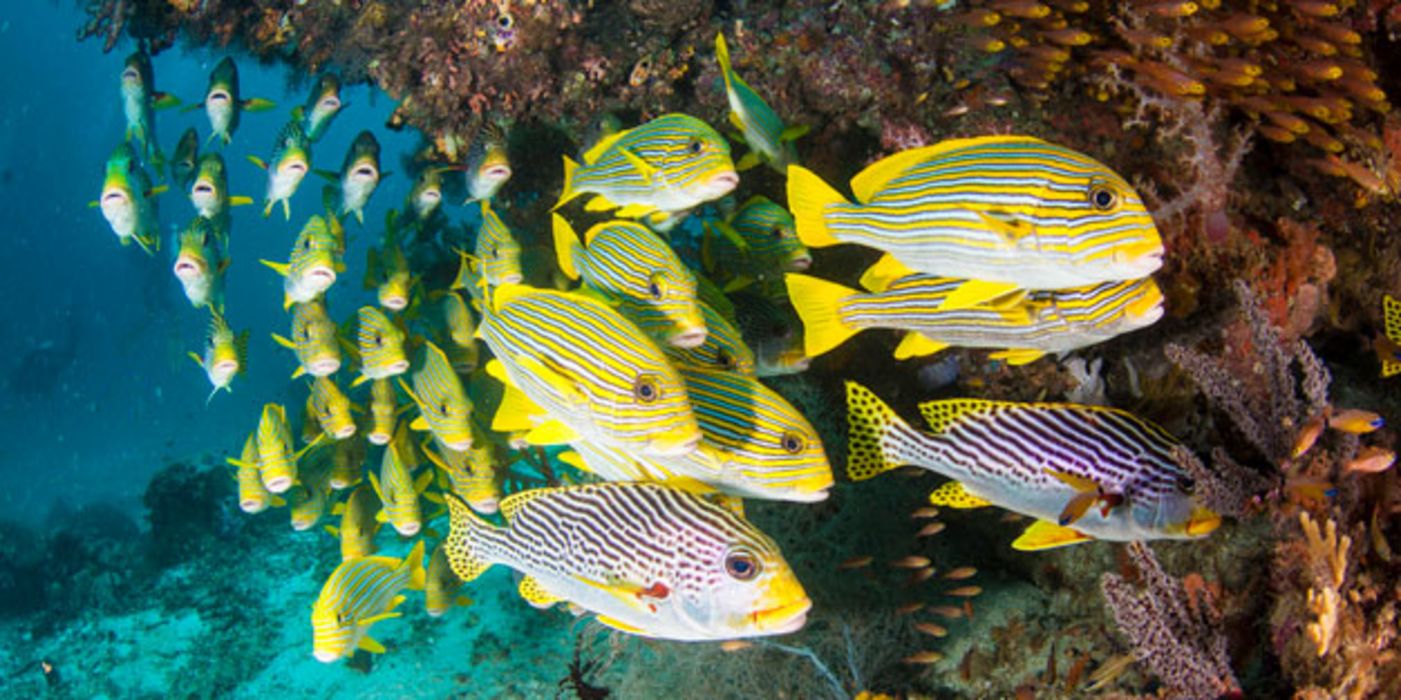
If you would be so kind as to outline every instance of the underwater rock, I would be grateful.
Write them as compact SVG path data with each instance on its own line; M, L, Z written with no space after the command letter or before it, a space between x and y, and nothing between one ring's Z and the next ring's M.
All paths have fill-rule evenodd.
M148 511L146 516L151 528L147 553L153 563L164 566L191 558L240 521L236 514L226 512L236 504L234 481L219 469L199 469L184 463L173 463L154 475L142 499Z

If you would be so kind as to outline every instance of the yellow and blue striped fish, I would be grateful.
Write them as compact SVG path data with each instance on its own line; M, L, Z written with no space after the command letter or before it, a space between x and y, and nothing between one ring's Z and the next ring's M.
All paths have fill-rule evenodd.
M352 382L352 386L357 386L367 381L384 379L400 375L407 371L410 365L403 347L405 333L379 309L371 306L364 306L358 310L357 345L361 366L361 374Z
M231 392L230 386L235 376L246 371L247 354L249 331L245 330L235 334L220 313L210 308L210 322L203 357L192 352L188 355L204 370L213 388L206 401L207 404L220 389Z
M600 623L635 635L685 641L718 640L791 633L803 627L811 602L774 541L738 515L695 494L655 483L608 483L518 492L500 503L509 526L498 528L477 517L455 494L447 494L452 530L444 545L450 567L463 581L473 581L492 565L501 564L523 573L519 591L532 606L545 607L565 600L597 614Z
M416 481L412 474L414 458L407 453L413 449L402 424L397 435L384 450L379 474L370 471L370 482L383 504L383 508L378 516L380 521L390 523L402 537L412 537L422 529L422 517L419 496L431 481L432 471L424 471Z
M681 369L703 437L700 448L692 454L674 458L638 459L614 449L582 442L573 444L582 464L566 461L609 481L652 481L682 483L693 480L721 492L741 497L804 502L824 501L834 480L821 440L812 425L785 399L753 377L727 372Z
M697 302L707 331L703 342L699 346L688 348L672 345L665 345L661 348L671 362L678 367L729 371L754 376L756 371L755 355L744 341L740 332L730 321L705 302Z
M325 435L332 440L344 440L354 435L356 431L356 423L351 414L352 403L333 379L323 376L314 379L311 383L306 408L309 415L313 417Z
M716 34L716 56L725 84L727 98L730 107L729 118L732 125L740 131L751 150L738 162L738 170L744 171L758 164L761 160L780 174L785 174L788 165L798 163L793 141L806 133L807 126L785 128L781 119L758 93L751 88L733 69L723 34Z
M658 212L679 212L724 196L737 187L738 179L727 142L707 124L691 116L680 114L667 114L634 128L609 135L585 152L582 166L565 155L564 189L555 209L586 192L597 195L587 205L590 210L597 211L618 208L614 215L626 218L636 218Z
M811 253L798 237L794 218L787 210L763 196L755 196L744 202L727 223L745 245L746 260L755 267L795 272L806 270L812 263Z
M279 404L269 403L264 406L256 434L259 459L258 464L262 481L269 491L275 494L286 492L296 480L298 461L305 452L320 442L320 436L299 450L294 449L291 429L288 423L284 407Z
M328 480L329 484L333 490L342 490L350 487L362 481L367 450L365 441L357 435L344 440L335 441L333 445L332 464Z
M507 146L507 135L497 123L490 123L481 129L468 151L466 162L466 178L468 197L464 203L490 200L511 177L512 173Z
M1030 362L1049 352L1064 352L1092 345L1155 323L1163 314L1161 291L1151 278L1064 290L1032 292L1009 306L948 309L944 302L965 280L919 275L904 277L881 292L866 293L813 277L789 273L787 277L791 298L805 326L805 354L815 357L833 349L863 329L884 328L909 331L895 353L897 359L933 353L951 346L981 348L1007 348L990 356L1016 365Z
M998 506L1038 519L1012 544L1016 549L1033 550L1067 545L1091 539L1118 541L1201 538L1217 528L1221 517L1200 504L1186 461L1193 458L1183 445L1161 428L1118 409L1065 403L1020 403L972 399L935 400L919 406L932 431L926 434L911 427L867 388L847 381L849 440L848 476L856 482L909 463L954 479L935 493L931 500L954 507Z
M385 648L366 634L371 625L382 620L400 616L394 609L406 599L401 593L404 589L423 590L425 584L424 543L420 540L403 560L386 557L372 556L343 561L333 572L324 585L312 609L313 655L319 662L328 663L352 656L357 648L374 653L383 653Z
M480 202L481 221L477 233L475 255L488 284L495 285L520 282L524 279L520 261L521 248L509 228L493 209L487 199ZM470 261L464 257L461 265L468 265ZM461 288L461 283L454 284L454 288Z
M397 212L390 209L386 216L386 228L382 245L377 249L372 247L367 250L367 265L363 284L364 288L376 290L378 304L388 310L398 312L408 307L416 279L410 272L409 265L398 242Z
M279 344L294 351L300 363L298 368L291 375L295 378L307 374L316 377L329 376L339 370L342 360L337 327L328 314L322 298L313 301L295 304L292 315L291 339L272 333L273 339Z
M399 379L401 386L419 408L420 416L413 421L410 427L415 430L429 430L445 445L453 449L466 450L472 446L472 434L470 421L473 404L444 352L432 342L425 342L424 363L412 376L413 388Z
M327 531L339 540L342 562L357 558L370 556L376 551L375 538L380 528L380 523L377 517L380 507L380 502L370 486L362 485L353 490L345 502L336 504L333 508L332 513L340 516L339 526L327 526Z
M398 416L402 411L398 405L397 398L393 385L388 379L379 379L373 381L370 407L371 425L367 435L369 442L376 445L385 445L389 443L395 433L396 421Z
M452 571L448 563L445 548L441 543L434 551L429 560L425 590L425 610L430 617L440 617L453 607L471 604L470 599L456 594L463 583Z
M496 513L501 495L501 487L496 477L494 450L490 442L474 432L473 447L465 451L452 450L434 438L435 449L423 444L423 451L434 464L441 469L446 479L445 489L462 497L474 511L484 514Z
M249 434L245 441L240 458L236 460L231 458L227 461L237 469L236 478L238 485L239 505L241 510L250 514L260 513L270 505L283 505L282 500L273 495L263 484L259 467L260 458L257 445L256 432Z
M1072 150L1027 136L995 136L953 140L892 155L867 167L850 181L858 203L850 203L813 173L795 165L789 171L788 198L802 242L813 248L853 242L889 253L868 276L892 281L913 271L970 280L945 302L952 307L969 306L1018 290L1062 289L1144 277L1161 267L1163 246L1154 222L1132 187L1104 164Z
M642 456L683 455L696 449L701 437L683 382L653 341L611 306L589 296L513 285L490 288L479 331L498 361L487 366L509 388L492 426L500 432L530 431L527 441L552 445L586 438ZM546 423L534 423L532 416L548 415Z
M300 231L289 256L289 262L284 264L265 260L259 261L284 277L284 309L290 308L293 303L306 303L318 298L336 282L338 272L345 270L340 257L341 246L322 216L311 216Z
M212 310L222 312L224 308L224 274L230 261L227 252L227 242L212 220L197 215L187 228L180 232L173 272L181 285L186 297L194 308L208 307Z
M554 239L560 269L571 279L582 279L589 290L599 293L612 302L641 329L662 342L684 348L695 348L704 342L707 331L697 304L696 277L684 266L671 247L645 226L629 221L613 221L597 224L586 232L582 242L564 218L556 214L553 218Z

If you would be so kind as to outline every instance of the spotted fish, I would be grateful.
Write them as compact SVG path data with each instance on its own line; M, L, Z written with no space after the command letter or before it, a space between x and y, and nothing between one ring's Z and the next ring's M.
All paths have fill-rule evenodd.
M319 662L328 663L353 655L357 648L374 653L384 653L384 647L367 635L368 628L376 622L400 616L394 609L406 599L401 593L404 589L421 590L425 587L424 544L420 540L403 560L373 555L343 561L333 572L324 585L312 609L313 655Z
M1163 295L1151 278L1064 290L1032 292L1014 303L997 307L944 308L944 302L965 280L916 275L903 278L878 293L864 293L828 281L791 273L787 277L791 298L805 326L805 354L814 357L829 351L859 331L873 327L909 331L895 352L897 359L933 353L948 347L1007 348L991 355L1015 365L1030 362L1049 352L1064 352L1092 345L1154 323L1163 315Z
M1019 290L1063 289L1144 277L1161 267L1163 245L1152 219L1135 189L1105 165L1072 150L1029 137L997 136L946 141L932 146L900 152L870 165L850 181L858 203L850 203L813 173L795 165L789 169L788 197L801 241L813 248L853 242L888 253L866 277L892 281L913 272L970 279L944 302L951 308L969 306Z
M748 170L762 161L781 174L786 173L787 166L798 161L792 142L806 133L808 129L804 126L785 128L781 119L760 95L749 86L734 70L723 34L716 34L716 56L725 84L726 94L730 109L729 118L732 125L740 131L751 150L736 164L740 171Z
M919 406L932 432L915 431L867 388L848 381L849 437L848 477L857 482L909 463L954 479L934 495L936 501L954 507L999 506L1037 519L1013 544L1014 549L1033 550L1062 546L1092 539L1116 541L1201 538L1218 527L1221 517L1199 503L1194 482L1183 463L1186 448L1163 429L1118 409L1065 403L1021 403L968 399L933 401ZM1087 492L1104 507L1088 509Z
M451 569L464 581L472 581L492 565L501 564L525 574L518 588L526 601L539 608L566 601L596 614L602 624L636 635L684 641L717 640L791 633L803 627L811 602L773 540L734 513L699 496L657 484L612 483L526 491L510 495L500 504L509 526L500 529L477 517L456 495L448 494L452 530L444 545Z

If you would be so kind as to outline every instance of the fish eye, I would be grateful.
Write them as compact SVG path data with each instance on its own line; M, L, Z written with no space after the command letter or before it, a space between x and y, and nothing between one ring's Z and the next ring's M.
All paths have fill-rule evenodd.
M1175 484L1178 491L1184 494L1189 494L1193 493L1195 486L1195 482L1190 476L1182 475L1177 477Z
M725 569L727 574L736 580L745 581L753 579L760 571L760 564L752 554L742 551L737 551L727 555L725 559Z
M347 626L351 621L351 617L349 612L344 611L337 613L336 620L338 626Z
M514 26L514 20L512 15L508 13L503 13L497 20L497 26L503 30L508 30Z
M660 391L656 384L655 378L650 375L642 375L635 383L633 389L633 393L636 398L644 403L651 403L657 400L660 396Z
M782 436L781 443L783 449L790 454L797 454L803 449L805 442L801 436L793 432L787 432Z
M688 144L688 151L692 154L697 154L701 152L702 148L702 142L698 139L691 139Z
M655 300L661 301L662 296L662 291L658 282L654 280L648 284L648 294Z
M777 240L781 240L784 235L783 229L780 227L774 227L771 231L772 237Z
M1103 184L1096 183L1092 185L1089 191L1089 201L1094 208L1101 211L1107 211L1113 208L1117 205L1119 198L1116 192Z
M446 416L449 412L449 404L445 401L439 405L439 413Z

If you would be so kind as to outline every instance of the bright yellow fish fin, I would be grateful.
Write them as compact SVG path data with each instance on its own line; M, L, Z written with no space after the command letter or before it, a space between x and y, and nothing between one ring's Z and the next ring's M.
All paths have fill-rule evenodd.
M1070 528L1057 525L1048 521L1038 520L1026 528L1023 532L1012 544L1013 548L1020 551L1036 551L1066 546L1094 539Z
M654 206L643 204L629 204L618 209L613 215L624 218L638 218L643 217L658 211Z
M614 618L602 615L600 615L595 619L602 624L614 629L632 634L641 634L642 630L638 628L619 621Z
M620 147L618 150L625 160L636 169L641 176L650 184L654 176L658 171L656 167L650 164L628 148Z
M998 212L994 213L980 212L974 212L989 229L1002 235L1010 246L1019 246L1022 239L1034 233L1035 229L1027 220L1013 217L1009 214Z
M598 195L591 198L585 205L585 210L589 212L604 212L617 209L618 205L612 202L602 195Z
M954 310L972 307L1005 297L1020 289L1015 283L997 282L978 280L968 280L949 293L939 307L939 310Z
M519 595L532 606L538 609L548 608L562 601L560 597L546 590L535 577L527 575L521 579L518 588Z
M1027 364L1040 358L1046 354L1045 351L1032 349L1008 349L989 354L989 359L1006 361L1008 365L1017 366Z
M992 505L990 501L969 493L961 483L956 481L948 481L931 493L928 499L931 504L958 509L973 509L985 507Z
M290 272L290 265L286 263L279 263L267 260L259 260L262 264L273 270L283 277L287 277Z
M751 245L727 222L718 220L711 223L712 228L719 233L727 240L731 243L743 254L748 255L751 251Z
M752 169L761 164L761 159L758 152L752 150L742 156L736 164L736 171L743 172Z
M941 144L902 151L872 163L852 178L850 184L857 201L863 203L869 202L891 181L943 148Z
M997 406L999 402L977 399L947 399L921 403L918 407L925 419L932 433L937 434L945 432L953 425L965 417L973 414L989 412Z
M251 197L242 195L229 196L229 206L234 207L251 205L255 202Z
M579 272L575 262L576 257L583 252L579 238L566 219L557 214L552 215L554 241L558 265L563 273L571 280L578 280Z
M424 540L420 539L401 563L399 569L406 569L409 573L406 589L420 591L426 588L426 572L424 564L424 557L425 547Z
M882 292L889 288L890 284L900 279L917 273L890 254L885 254L878 261L865 271L859 281L862 288L872 292Z
M420 415L411 422L409 426L412 430L419 431L427 431L431 429L431 427L424 416Z
M837 245L840 241L831 234L826 221L826 210L833 206L850 204L845 198L813 172L797 165L789 165L787 172L787 196L791 212L794 216L798 236L806 246L816 248Z
M582 156L583 162L587 165L591 165L597 162L598 158L609 148L631 130L622 130L605 136L587 150Z
M567 156L563 156L564 175L563 180L563 188L559 199L551 209L555 211L582 193L573 184L574 177L579 168L579 164Z
M386 648L382 645L367 635L361 637L358 643L358 648L373 654L382 654L386 652Z
M784 129L779 138L781 142L793 141L806 135L810 130L810 126L805 124L803 125L791 125Z
M949 347L948 343L933 340L921 333L912 331L906 334L894 352L894 359L901 360L930 355L941 351Z
M548 383L552 388L561 393L569 404L578 407L582 407L587 403L587 399L574 382L534 357L526 356L519 356L516 361L523 370L531 375Z
M271 336L275 342L285 348L296 350L297 346L293 341L285 337L272 332Z
M524 437L525 442L534 445L551 445L569 443L581 438L576 430L560 421L552 419L538 425L529 430Z
M578 470L588 473L592 473L592 471L579 453L573 450L566 450L556 455L556 459L561 462Z
M784 275L789 296L804 326L804 353L809 357L817 357L840 345L861 329L843 322L842 312L847 301L860 292L819 278L793 273Z
M250 162L260 169L265 170L269 169L265 161L258 157L253 155L248 155L247 158Z
M1401 344L1401 301L1389 294L1384 294L1384 326L1385 334L1393 343Z
M493 431L507 433L532 430L535 426L535 421L531 418L545 415L545 411L521 391L512 385L505 384L503 396L493 419L491 427Z
M868 479L904 465L887 448L887 436L893 432L902 432L912 430L890 407L866 387L851 381L846 381L849 432L848 437L848 458L847 473L850 480L857 481Z
M189 357L194 361L197 366L203 367L204 362L200 355L194 352L188 352L187 355Z

